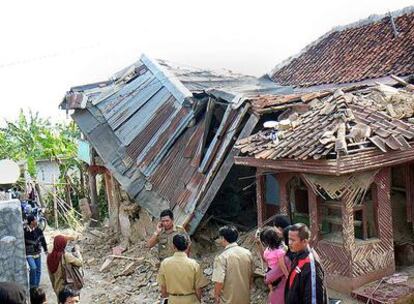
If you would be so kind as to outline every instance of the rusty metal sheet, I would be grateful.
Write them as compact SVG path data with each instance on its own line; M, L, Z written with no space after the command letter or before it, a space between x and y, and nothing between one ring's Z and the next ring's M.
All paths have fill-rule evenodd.
M134 138L141 132L148 122L154 115L160 106L168 100L171 96L167 89L163 88L159 91L148 100L143 107L126 121L114 132L119 138L124 145L129 145Z
M137 160L137 162L140 166L145 175L151 175L158 165L162 160L172 145L175 145L175 140L180 136L183 131L188 125L193 116L193 112L185 108L181 108L175 115L170 118L172 119L168 121L163 125L163 129L155 136L153 138L146 148L145 150Z
M154 115L154 119L150 120L148 124L135 138L126 148L126 152L132 159L136 160L138 156L145 148L155 135L165 123L174 112L176 110L174 106L174 100L170 100L161 105L161 106Z
M196 151L198 147L195 143L196 142L195 138L201 141L203 123L199 122L196 126L189 128L182 134L151 176L150 175L149 180L153 186L154 189L163 197L171 202L171 207L174 207L176 203L183 207L188 203L188 199L194 195L201 184L203 177L197 170L197 167L191 166L192 158L187 156L190 154L196 157ZM194 179L196 178L198 182L194 185Z

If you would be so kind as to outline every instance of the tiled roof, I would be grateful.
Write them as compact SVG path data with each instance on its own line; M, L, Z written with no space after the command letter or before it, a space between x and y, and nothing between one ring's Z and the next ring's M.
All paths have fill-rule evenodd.
M260 115L261 114L272 112L279 110L283 110L288 108L292 108L296 106L302 106L307 104L315 99L322 98L333 94L334 91L330 90L324 90L322 91L318 91L307 93L298 93L283 95L260 95L253 97L249 98L249 103L250 101L252 107L252 111ZM359 88L363 88L367 86L359 86L357 87L351 87L341 89L345 92L349 91L353 91Z
M241 150L241 153L249 155L259 159L276 159L291 158L304 160L306 159L337 158L338 154L353 154L377 148L383 152L410 149L409 141L414 140L414 125L403 120L413 115L414 105L414 94L408 90L399 90L383 85L379 85L375 87L352 93L345 93L339 90L321 100L316 99L312 100L312 109L301 115L279 122L275 128L265 129L249 137L239 140L236 144L236 148Z
M279 84L303 87L326 84L334 84L347 83L379 78L391 75L406 76L414 73L414 13L412 9L406 9L401 15L395 14L393 19L398 35L394 32L390 16L386 16L381 19L368 23L364 22L339 30L335 30L328 33L307 47L299 54L279 65L270 73L270 77Z

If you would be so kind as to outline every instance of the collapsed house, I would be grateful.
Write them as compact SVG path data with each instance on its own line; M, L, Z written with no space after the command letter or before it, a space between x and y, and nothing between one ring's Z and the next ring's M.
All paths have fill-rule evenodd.
M116 74L109 81L71 88L62 102L61 108L73 111L72 117L102 161L101 166L105 168L128 194L131 199L157 217L162 209L172 208L178 223L186 226L193 233L225 180L233 165L235 152L232 148L236 138L242 138L250 135L259 119L248 112L250 104L244 102L248 96L289 92L290 88L281 88L266 77L259 79L226 71L220 73L181 66L164 61L151 59L143 55L139 61ZM117 208L112 206L111 197L108 196L110 217L117 219Z
M259 226L278 213L289 215L293 220L308 223L312 232L312 241L321 257L327 272L329 285L335 289L348 291L395 271L395 266L413 264L406 252L414 252L412 232L414 212L413 176L414 140L412 78L414 71L414 9L409 8L384 16L374 16L362 21L332 30L294 56L276 66L267 77L257 78L225 72L221 73L196 69L142 56L138 62L116 74L109 81L71 88L60 107L73 111L72 117L100 158L100 166L106 174L107 192L111 193L111 178L117 181L132 199L155 216L164 208L172 208L179 223L186 225L192 234L210 206L220 198L228 204L239 201L253 201ZM108 194L110 218L118 219L118 211ZM233 188L237 188L233 197L224 195ZM243 190L251 188L255 185L247 198ZM243 216L246 210L241 208L236 215ZM224 213L238 209L230 206ZM375 85L378 81L388 85ZM236 150L231 148L237 140ZM264 121L267 128L261 131Z
M413 103L414 47L414 8L410 7L384 16L372 16L367 19L334 29L275 67L268 75L276 83L294 87L294 94L279 96L260 96L250 100L252 111L266 122L260 131L237 142L236 146L244 156L236 157L235 163L256 168L257 217L260 225L276 213L287 214L296 222L309 223L312 233L312 242L320 255L326 270L329 286L335 289L348 292L362 285L394 272L396 266L413 265L414 242L413 231L413 163ZM405 88L400 90L390 86Z
M309 224L312 234L312 242L320 256L326 271L329 286L339 290L349 291L366 283L393 273L396 265L414 264L407 252L414 252L413 216L414 194L412 186L414 182L414 120L407 121L414 113L414 91L412 86L407 89L397 89L383 85L372 87L355 87L344 91L324 92L298 95L310 109L301 114L293 113L286 118L278 121L269 121L264 125L269 127L238 141L236 145L243 155L236 158L236 164L251 166L257 168L257 207L259 225L276 212L289 215L295 221ZM253 110L262 111L286 103L286 97L253 103ZM397 112L399 117L393 117Z

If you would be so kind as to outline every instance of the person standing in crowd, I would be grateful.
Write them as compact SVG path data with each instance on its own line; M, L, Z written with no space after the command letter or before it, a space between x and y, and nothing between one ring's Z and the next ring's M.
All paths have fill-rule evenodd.
M20 285L16 283L12 282L0 282L0 303L3 304L27 304L26 295L24 288Z
M319 261L314 255L312 250L309 245L310 236L311 236L309 228L303 223L293 224L290 228L289 233L289 246L291 251L295 253L295 258L292 264L285 290L285 304L323 304L328 303L326 288L324 284L324 273Z
M268 303L273 304L283 304L284 293L286 280L289 274L290 261L286 257L286 249L282 238L278 234L275 227L266 227L260 232L260 237L257 241L258 249L262 257L266 262L268 266L268 269L265 276L265 281L269 286L270 291L268 298ZM276 272L280 274L272 279L268 279L268 273L272 272L274 276Z
M48 255L47 260L48 271L52 286L57 296L60 292L65 286L66 279L65 276L64 267L61 263L71 264L78 267L81 267L83 263L79 248L76 244L74 247L74 251L73 254L69 252L65 252L65 250L68 240L73 240L73 238L64 236L63 235L59 235L54 238L54 244L52 252Z
M289 229L291 226L291 222L288 216L286 215L276 215L274 219L273 220L273 226L274 226L279 237L283 237L285 245L288 246L289 240L288 237L288 233ZM289 248L288 249L286 253L286 256L292 261L294 257L294 253L292 253Z
M36 219L34 215L27 215L27 225L24 229L24 233L27 263L28 263L30 271L29 274L29 278L30 288L35 287L39 287L41 276L41 247L47 255L48 251L47 244L42 230L38 227Z
M224 226L219 229L219 236L217 243L224 247L224 251L214 259L214 268L212 276L212 280L215 284L214 292L215 304L250 304L250 290L252 283L252 277L254 269L254 264L251 252L237 244L238 236L238 230L233 226Z
M46 304L47 302L46 294L42 288L39 288L35 287L30 289L30 303L33 304Z
M173 237L173 244L175 252L172 256L162 260L157 279L161 289L161 294L163 298L168 298L168 304L195 304L201 302L202 290L208 283L202 272L199 264L194 260L188 257L185 251L188 249L189 241L186 235L182 234L178 234Z
M70 289L72 288L65 287L59 292L58 297L58 303L61 304L76 304L80 303L80 292L76 290Z
M147 247L151 248L158 244L158 248L159 260L162 261L166 258L171 256L174 254L173 239L174 236L180 233L184 234L189 238L184 228L180 226L174 224L174 217L173 212L169 209L165 209L160 214L160 221L157 225L156 230L149 240L147 242Z

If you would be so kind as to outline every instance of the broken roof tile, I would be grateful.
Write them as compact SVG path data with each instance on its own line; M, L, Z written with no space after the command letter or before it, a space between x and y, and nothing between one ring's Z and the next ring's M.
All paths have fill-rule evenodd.
M376 148L383 151L410 149L410 144L407 140L414 138L414 125L398 119L393 118L386 113L387 109L375 99L380 95L369 94L370 90L377 90L378 86L368 89L364 88L364 95L354 98L359 91L344 93L340 91L332 92L332 96L327 96L307 112L297 116L295 121L290 123L291 127L287 130L264 129L246 139L237 142L236 146L242 153L266 159L292 158L299 159L307 159L315 156L316 159L327 156L336 147L335 155L350 153L356 153L369 149ZM410 102L413 94L407 95L405 90L395 90L395 97L401 95L401 102ZM278 144L268 145L276 135L279 139ZM254 140L254 146L246 144Z

